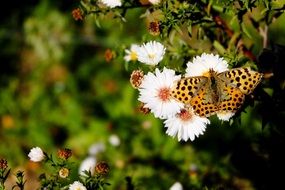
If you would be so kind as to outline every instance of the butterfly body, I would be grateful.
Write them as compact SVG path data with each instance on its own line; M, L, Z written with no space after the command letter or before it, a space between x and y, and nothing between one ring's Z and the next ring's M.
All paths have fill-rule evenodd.
M252 93L255 88L261 80L263 74L250 70L250 68L238 68L236 69L232 69L224 72L218 73L211 69L203 76L196 76L183 78L178 81L174 87L171 93L172 97L185 104L192 106L193 109L198 115L207 117L216 113L219 111L228 111L235 112L241 107L246 95Z

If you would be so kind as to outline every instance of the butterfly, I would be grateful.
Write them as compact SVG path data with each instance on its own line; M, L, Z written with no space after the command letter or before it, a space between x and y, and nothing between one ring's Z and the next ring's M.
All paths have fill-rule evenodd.
M262 79L263 74L252 70L249 68L237 68L218 73L212 69L210 69L207 76L196 76L183 78L176 82L171 92L171 96L180 102L191 106L196 114L207 117L212 115L220 111L229 111L235 113L242 105L244 101L246 95L251 94Z

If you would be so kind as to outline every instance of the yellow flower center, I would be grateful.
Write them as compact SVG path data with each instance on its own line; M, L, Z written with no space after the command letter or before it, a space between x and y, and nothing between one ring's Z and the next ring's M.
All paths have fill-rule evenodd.
M137 59L137 53L132 51L130 54L130 58L132 61L136 61Z
M155 58L155 54L148 54L148 56L150 59L154 59Z

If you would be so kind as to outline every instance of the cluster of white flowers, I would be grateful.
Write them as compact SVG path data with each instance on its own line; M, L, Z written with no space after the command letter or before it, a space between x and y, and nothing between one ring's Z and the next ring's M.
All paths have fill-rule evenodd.
M44 151L39 147L35 147L31 149L28 155L28 156L32 162L39 162L43 161L46 157ZM81 183L78 181L76 181L69 185L69 190L87 190L87 188ZM91 169L91 165L93 166L92 168L95 168L96 161L96 159L94 163L94 160L86 160L85 166L88 167L86 166L90 167L87 169ZM62 168L66 170L66 172L69 172L69 170L65 168Z
M39 162L43 161L46 157L44 151L39 147L33 147L28 154L29 159L34 162ZM80 175L84 173L81 173L83 170L91 171L92 175L94 172L94 171L96 163L96 159L93 157L87 157L82 163L80 167ZM82 183L78 181L74 181L73 183L69 185L69 190L87 190L87 189ZM59 171L62 172L68 172L67 175L69 172L69 170L65 168L61 168L64 169ZM58 174L61 175L62 173ZM62 177L65 178L66 176Z
M138 87L139 93L138 100L145 105L142 107L149 109L151 113L153 113L156 118L163 119L165 127L167 128L166 133L173 137L177 136L179 141L181 140L186 141L190 139L192 141L197 137L205 132L207 124L210 124L210 120L205 117L201 117L194 112L191 107L187 106L171 97L171 90L177 80L181 79L181 75L175 75L175 71L164 67L161 72L157 67L154 72L149 72L143 76L140 86ZM151 41L140 46L136 44L131 45L130 50L126 50L125 60L128 61L132 60L133 61L137 60L142 63L150 65L157 65L162 60L165 53L165 48L160 42ZM185 77L195 76L199 76L203 75L211 69L219 73L228 70L228 63L217 55L209 54L204 53L200 56L195 57L192 62L188 62L186 70ZM229 120L234 114L230 112L221 112L217 114L219 119L224 120Z
M123 58L127 61L135 61L137 60L141 62L142 63L149 65L156 65L162 60L165 53L165 47L159 42L154 41L150 41L150 42L142 44L142 45L133 44L130 49L125 50L126 54L127 55Z

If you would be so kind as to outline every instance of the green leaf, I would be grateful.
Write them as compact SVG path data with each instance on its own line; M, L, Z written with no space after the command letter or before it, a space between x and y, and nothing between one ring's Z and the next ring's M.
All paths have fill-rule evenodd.
M241 24L242 30L248 38L253 39L253 38L248 29L244 22L242 23Z
M226 51L224 47L223 48L222 44L220 44L216 39L213 44L213 45L215 48L219 53L219 54L223 55Z

